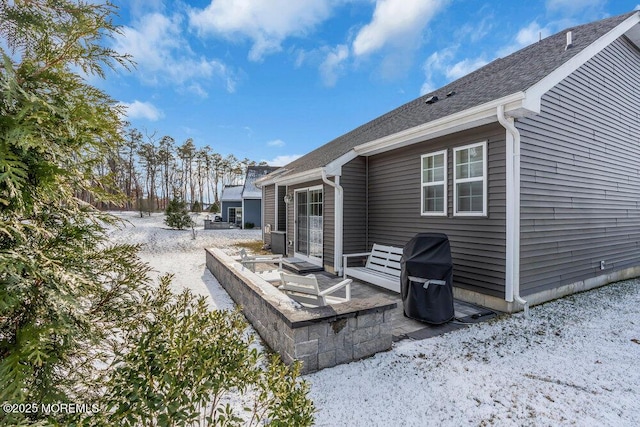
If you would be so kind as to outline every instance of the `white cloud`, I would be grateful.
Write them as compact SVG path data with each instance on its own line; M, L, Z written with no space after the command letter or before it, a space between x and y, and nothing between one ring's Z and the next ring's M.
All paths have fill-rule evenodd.
M447 68L447 64L453 60L456 51L456 47L450 47L434 53L430 55L424 63L423 68L425 75L425 81L422 86L420 91L421 95L432 92L433 90L438 89L434 81L437 75L442 73Z
M200 97L201 98L206 98L208 97L208 93L206 91L201 85L197 83L193 83L187 87L187 90L192 93Z
M434 53L426 60L423 66L425 73L425 81L422 86L420 93L423 95L432 92L440 86L435 84L435 81L445 80L448 82L455 80L468 74L485 65L489 62L484 57L468 58L458 61L454 60L458 47L457 45Z
M472 43L476 43L484 38L489 34L490 34L494 27L495 17L493 15L484 17L480 22L474 21L467 23L456 29L454 33L457 38L464 39L468 39Z
M547 0L545 5L548 12L554 13L558 13L563 16L572 16L576 14L585 14L585 12L591 12L604 10L607 2L606 0Z
M541 27L538 23L534 21L526 27L521 29L516 36L516 41L519 46L523 47L536 42L543 38L548 37L551 33L550 29L546 27L545 28Z
M161 12L164 8L163 0L128 0L128 5L130 12L132 16L141 16L151 12Z
M487 64L489 62L483 58L468 58L447 67L445 74L447 78L451 81L455 80L466 75Z
M281 155L283 156L278 156L271 160L267 160L267 164L271 165L272 166L284 166L288 164L301 157L301 155Z
M319 70L324 84L329 87L333 86L337 83L338 76L344 68L344 62L349 58L349 48L345 45L338 45L328 53L325 59L320 65Z
M634 10L640 10L640 4L639 4L635 6Z
M146 119L150 121L156 121L164 117L164 114L159 110L152 104L148 102L143 102L136 100L134 102L130 103L121 102L120 104L126 108L126 114L128 118L133 119Z
M446 1L430 0L415 0L411 1L401 0L377 0L372 21L359 31L353 43L353 51L356 56L363 56L379 50L388 45L394 45L418 38L433 17L444 5Z
M253 43L248 58L253 61L259 61L267 55L281 50L281 43L289 36L303 36L329 17L334 1L330 0L310 0L302 1L280 0L263 1L247 0L211 0L210 4L204 9L192 9L189 13L190 25L201 33L219 35L236 40L240 37L250 39Z
M282 147L286 145L285 142L279 139L275 139L277 140L274 140L267 142L267 146L272 147Z
M525 27L520 29L515 38L516 41L498 50L498 57L504 57L522 48L538 41L542 38L546 38L553 33L552 26L551 24L544 27L541 27L535 20Z
M151 13L144 16L131 27L122 27L122 34L116 37L114 47L118 52L131 54L137 65L136 74L145 82L151 84L164 84L168 83L191 86L194 80L217 78L223 82L227 91L234 92L236 83L235 78L225 64L215 59L208 59L204 57L196 57L189 47L189 43L182 35L182 19L176 15L168 17L160 13ZM201 85L196 93L206 97L206 93Z

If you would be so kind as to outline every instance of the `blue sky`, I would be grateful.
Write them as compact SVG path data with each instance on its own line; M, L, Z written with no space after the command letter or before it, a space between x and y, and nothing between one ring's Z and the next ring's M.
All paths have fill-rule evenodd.
M137 65L132 71L110 72L106 80L94 83L127 107L128 119L135 128L158 137L170 135L179 143L191 137L198 146L210 145L217 153L281 165L420 95L456 79L493 60L570 26L640 9L639 0L536 0L528 1L432 0L204 0L182 1L143 0L115 0L120 10L115 22L122 26L122 34L112 41L112 47L121 52L131 54Z

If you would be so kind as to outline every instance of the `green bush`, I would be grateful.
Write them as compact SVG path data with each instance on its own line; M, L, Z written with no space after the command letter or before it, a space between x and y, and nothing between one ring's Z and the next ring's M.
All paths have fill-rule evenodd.
M220 212L220 203L218 202L213 202L215 203L211 204L208 210L211 213L216 213Z
M210 310L205 297L195 298L188 290L175 297L169 289L169 278L165 276L157 292L145 298L142 305L148 311L143 322L133 323L126 333L126 344L116 357L116 368L108 382L109 391L102 412L91 416L85 423L97 425L120 425L127 426L150 425L174 426L193 425L223 425L227 426L267 424L277 426L307 426L313 423L314 404L307 397L308 385L299 379L299 364L288 368L276 356L268 359L253 346L253 336L246 334L247 323L239 311ZM230 403L231 392L239 396L234 405Z
M191 217L190 217L186 207L186 203L174 197L169 203L165 211L165 218L164 222L170 227L176 229L184 229L192 226L193 224Z
M202 212L202 206L200 202L199 201L195 201L192 205L191 211L195 213L199 213Z
M244 227L246 229L253 229L255 226L255 224L251 222L245 222Z

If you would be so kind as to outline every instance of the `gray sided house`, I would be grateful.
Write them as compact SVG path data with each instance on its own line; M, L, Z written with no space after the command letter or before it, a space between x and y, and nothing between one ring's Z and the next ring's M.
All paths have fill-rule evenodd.
M254 184L257 180L278 169L277 167L263 166L248 166L243 185L228 185L223 188L221 199L221 213L223 222L227 222L239 225L244 228L248 224L252 224L256 227L262 227L262 191Z
M222 221L240 225L242 224L242 193L243 185L225 185L222 190L222 194L220 200Z
M343 254L368 251L374 243L402 246L418 232L445 232L450 238L454 267L455 297L508 312L520 310L524 304L535 304L625 278L640 276L640 12L634 12L571 28L493 62L433 92L412 101L341 136L260 180L264 203L265 243L271 243L270 229L285 232L288 255L304 258L340 275Z

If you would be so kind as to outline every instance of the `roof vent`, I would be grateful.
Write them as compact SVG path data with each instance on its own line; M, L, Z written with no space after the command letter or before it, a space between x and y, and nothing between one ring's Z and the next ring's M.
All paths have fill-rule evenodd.
M425 102L427 104L432 104L438 101L438 97L434 95L426 99Z
M449 92L445 95L448 97L450 97L456 94L457 93L453 90Z
M572 47L573 43L572 42L572 31L568 31L566 34L566 45L565 50L566 50Z

